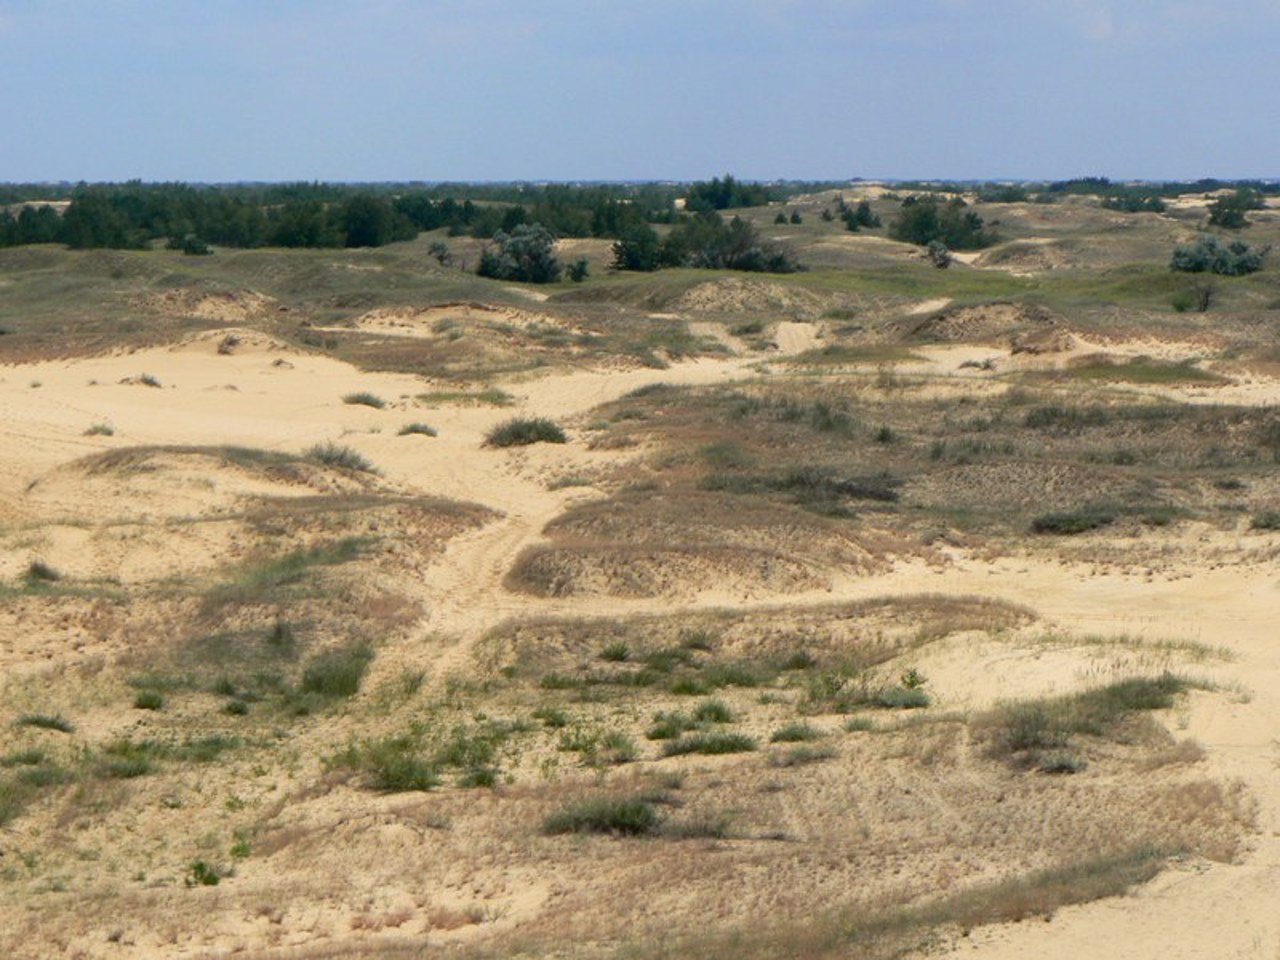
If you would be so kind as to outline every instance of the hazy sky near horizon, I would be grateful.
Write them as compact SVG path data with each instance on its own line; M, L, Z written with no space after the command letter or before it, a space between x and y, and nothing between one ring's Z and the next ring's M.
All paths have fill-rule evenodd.
M81 180L450 180L699 179L726 172L748 179L923 178L1059 178L1088 175L1152 179L1280 177L1280 0L433 0L0 0L0 181Z

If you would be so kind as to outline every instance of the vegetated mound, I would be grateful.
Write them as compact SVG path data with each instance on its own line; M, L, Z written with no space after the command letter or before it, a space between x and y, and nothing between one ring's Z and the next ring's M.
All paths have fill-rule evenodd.
M709 591L742 595L763 590L785 594L826 586L826 581L808 568L804 562L775 551L722 546L672 547L651 546L589 545L529 548L519 557L506 579L508 588L545 597L581 597L666 598L687 597Z
M507 577L510 588L545 596L685 597L707 592L787 594L826 586L833 569L847 575L888 571L892 558L929 552L896 533L867 524L854 524L762 498L685 491L677 511L658 497L623 498L582 506L546 528L554 543L525 552Z
M1006 270L1012 273L1026 275L1076 266L1076 260L1055 241L1046 239L1027 239L1008 242L981 252L973 263L975 267Z
M981 341L1007 337L1023 332L1029 327L1039 329L1056 325L1057 321L1051 312L1038 305L1004 301L957 307L940 311L922 319L907 318L903 331L910 339L937 342L954 342Z
M902 499L905 504L944 509L973 509L997 511L1051 511L1074 510L1100 500L1118 500L1133 492L1133 480L1121 474L1069 463L1008 462L963 464L915 476L902 487Z
M231 327L212 330L202 331L184 339L170 348L174 352L184 352L228 356L297 353L292 347L283 341L252 329L241 327Z
M273 298L251 290L221 291L212 291L189 288L179 288L171 290L146 294L139 299L140 305L153 312L171 316L192 317L226 323L244 323L267 315L277 309L277 303Z
M381 307L367 312L355 319L357 329L392 336L422 338L453 337L486 329L501 334L517 330L524 332L553 329L574 333L582 332L570 322L547 313L522 310L517 308L470 301L464 301L421 307L413 306Z
M727 277L698 284L688 289L670 304L670 309L684 312L710 314L739 314L764 313L779 314L802 320L812 320L820 317L828 304L823 298L806 290L793 288L770 281Z
M309 525L325 526L325 509L340 514L401 501L372 474L335 467L306 457L238 447L134 447L100 453L58 468L38 480L26 494L28 519L42 529L42 558L73 578L108 577L136 581L207 569L250 551L264 537L278 540L288 526L280 517L303 517ZM439 521L415 520L414 542L430 542L436 528L451 536L458 522L475 523L464 507L441 501L429 511L440 515ZM321 510L308 509L314 503L326 504Z
M491 513L477 506L425 497L406 497L388 487L374 475L295 456L237 447L134 447L98 454L59 468L39 480L28 492L28 521L40 527L40 550L15 552L0 565L0 577L21 577L24 563L37 556L73 581L102 578L135 583L206 571L264 549L284 550L290 542L304 545L316 538L344 536L358 515L358 533L376 532L379 537L394 535L406 556L430 554L442 541L486 521Z
M518 651L521 672L533 675L554 671L569 672L583 664L598 665L603 648L625 646L629 660L639 663L666 650L707 648L709 656L732 661L782 664L785 669L807 669L838 665L874 666L921 646L959 633L1005 631L1030 625L1036 619L1032 610L990 598L963 595L911 594L793 609L682 611L676 615L597 619L553 618L513 622L496 629L486 641L501 651Z

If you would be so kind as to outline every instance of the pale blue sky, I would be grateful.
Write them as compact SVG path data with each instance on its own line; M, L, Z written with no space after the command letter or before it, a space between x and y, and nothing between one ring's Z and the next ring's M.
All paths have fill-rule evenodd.
M60 179L313 180L695 179L729 171L743 178L1061 178L1083 175L1154 179L1280 176L1280 0L404 0L0 0L0 181Z

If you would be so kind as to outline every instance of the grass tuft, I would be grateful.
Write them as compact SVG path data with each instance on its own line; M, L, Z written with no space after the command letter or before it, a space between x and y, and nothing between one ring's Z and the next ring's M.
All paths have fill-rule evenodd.
M555 422L545 418L515 418L498 425L489 432L485 441L486 445L501 448L534 444L541 442L560 444L567 443L567 435Z
M661 817L651 802L636 798L620 799L608 798L598 798L580 802L548 817L543 824L543 833L550 835L577 833L591 833L621 836L641 836L651 834L660 826Z
M371 407L377 409L384 409L386 405L384 400L371 392L363 391L346 394L342 397L343 403L350 405L361 405Z

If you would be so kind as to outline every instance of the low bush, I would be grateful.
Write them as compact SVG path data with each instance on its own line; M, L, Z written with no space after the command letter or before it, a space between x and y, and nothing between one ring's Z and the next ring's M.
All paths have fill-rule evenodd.
M661 824L661 817L651 802L636 798L622 799L598 798L577 803L558 813L551 815L544 821L543 832L550 835L574 833L595 833L622 836L640 836L653 833Z
M373 657L372 648L366 643L356 643L351 645L319 653L310 660L303 672L300 688L302 692L332 699L352 697L357 693L365 673Z
M362 405L371 407L377 409L383 409L386 405L382 399L373 393L365 391L360 391L344 395L342 398L344 404L353 405Z
M796 722L785 725L774 731L770 738L770 742L779 743L811 741L820 738L822 733L804 722Z
M663 748L664 757L691 754L714 755L753 751L758 748L756 741L747 735L727 732L710 732L708 733L691 733L670 741Z
M418 422L414 422L405 425L400 428L398 432L399 436L412 435L422 435L432 437L436 437L437 433L436 429L424 423Z
M349 447L331 442L314 445L305 454L306 458L328 466L358 472L377 474L378 470L360 453Z
M1036 517L1031 521L1031 531L1035 533L1065 535L1075 535L1103 527L1113 523L1116 518L1114 513L1095 510L1079 510L1079 511L1047 513Z
M567 442L567 436L557 424L547 418L516 418L504 422L492 429L486 437L486 445L501 448L526 445L542 442L562 444Z

